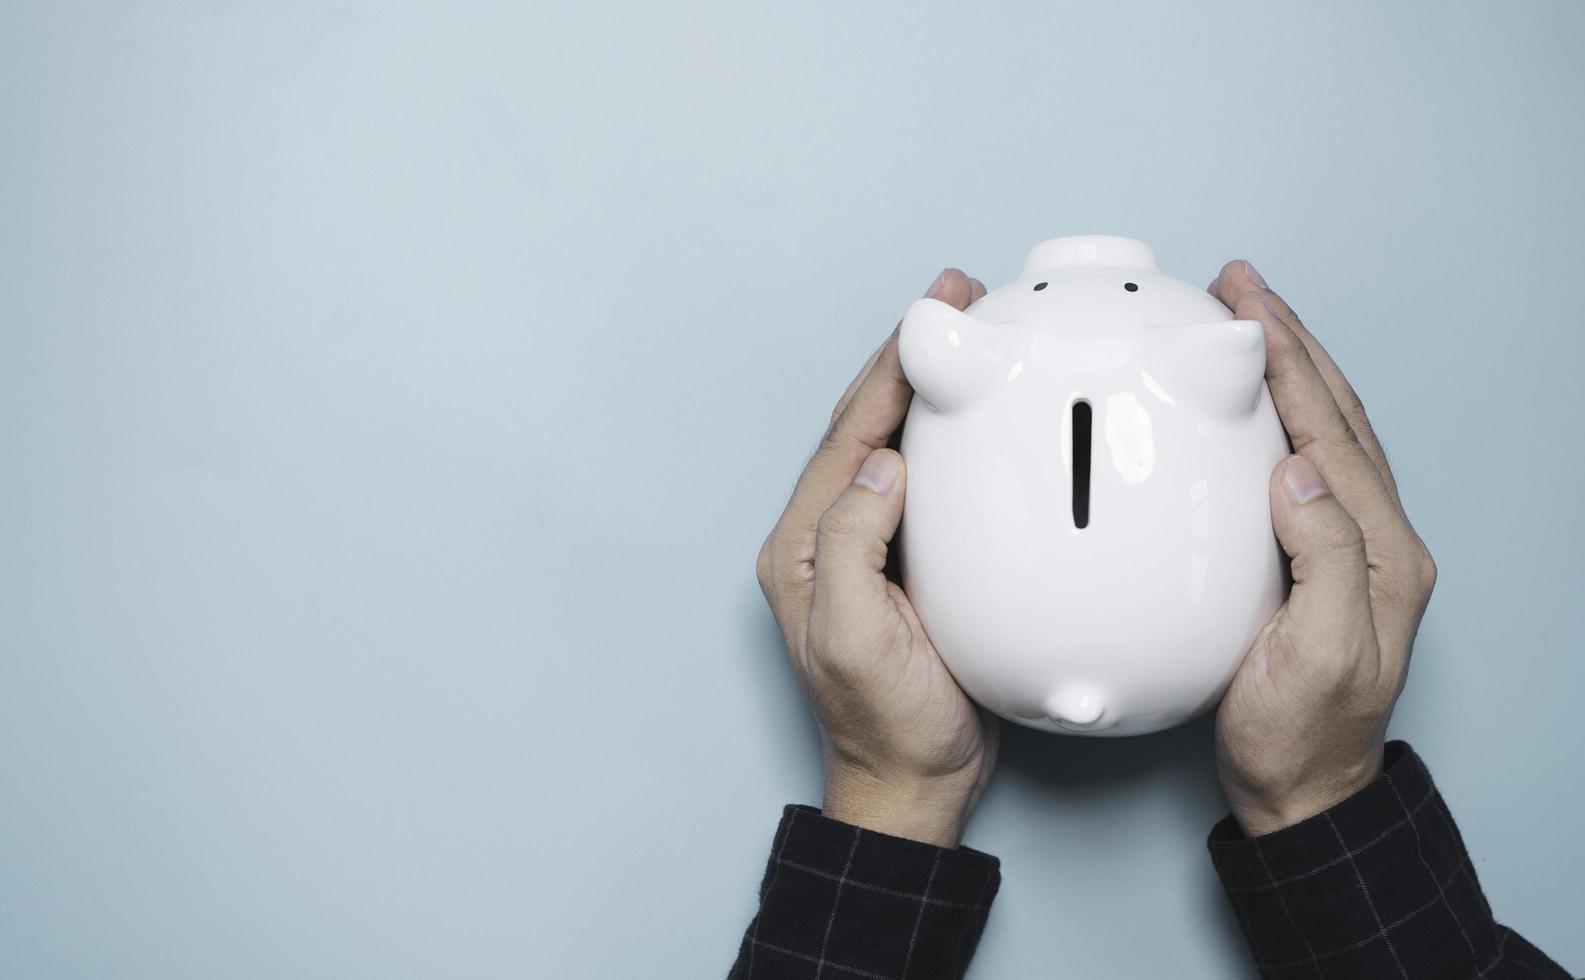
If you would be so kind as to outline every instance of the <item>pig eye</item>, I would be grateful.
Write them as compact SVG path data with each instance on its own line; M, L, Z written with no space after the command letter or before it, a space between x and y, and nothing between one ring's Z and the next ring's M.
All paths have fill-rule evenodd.
M1036 291L1041 291L1047 287L1048 283L1043 281L1038 283L1034 285L1033 290Z
M1132 282L1126 282L1124 285L1124 289L1129 292L1137 292L1139 288L1137 284Z

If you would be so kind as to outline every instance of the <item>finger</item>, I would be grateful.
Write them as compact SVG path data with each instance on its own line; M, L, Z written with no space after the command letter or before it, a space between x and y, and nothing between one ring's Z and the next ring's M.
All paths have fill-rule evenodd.
M972 281L965 273L958 269L949 267L941 272L930 288L926 291L925 296L939 300L961 310L969 304L973 290Z
M1260 290L1279 318L1293 331L1307 350L1360 443L1375 464L1395 505L1402 510L1398 489L1383 448L1358 394L1331 356L1282 297L1269 289L1264 279L1247 260L1236 260L1226 264L1210 288L1210 293L1232 309L1247 292Z
M820 445L800 475L787 506L762 549L758 570L761 583L791 646L803 635L809 611L809 593L812 588L816 530L821 516L854 477L869 452L884 446L902 422L913 394L898 357L897 334L895 330L844 395ZM960 270L946 269L937 277L927 294L960 308L966 306L971 290L966 276Z
M905 416L913 394L900 365L896 334L884 345L872 367L800 475L787 506L771 537L791 579L807 582L812 580L816 528L823 514L851 482L870 452L884 447Z
M1265 300L1262 292L1250 291L1239 300L1235 310L1236 317L1260 321L1265 333L1267 352L1266 376L1272 399L1296 451L1305 456L1319 470L1333 493L1374 543L1391 545L1408 529L1375 464L1347 422L1305 347Z
M970 278L971 288L969 303L976 302L987 294L988 291L983 282L976 278Z
M896 631L903 623L889 592L890 584L883 574L889 545L898 527L903 510L905 474L902 456L888 448L870 452L852 481L823 514L818 523L810 633L823 637L822 648L838 653L843 650L871 650L883 648L892 637L878 634L882 631Z
M840 399L821 445L801 475L778 528L801 542L806 556L812 553L814 531L820 515L851 480L868 452L886 444L905 416L912 394L898 358L897 334L895 330ZM968 305L971 288L968 278L960 270L949 268L940 273L925 294L960 309Z
M851 381L838 400L831 414L827 431L836 424L857 390L870 373L888 343L893 342L898 335L898 328L894 328L892 333L869 357L859 372Z
M1270 486L1272 519L1278 541L1292 560L1293 587L1287 603L1286 648L1304 659L1295 667L1318 670L1331 678L1353 676L1355 668L1367 669L1371 676L1380 666L1373 621L1364 532L1327 485L1318 470L1303 455L1288 456L1274 471ZM1369 658L1365 663L1351 662L1362 657Z
M1359 396L1325 349L1305 327L1288 303L1266 287L1263 277L1245 260L1225 266L1217 285L1226 295L1237 289L1255 290L1302 342L1361 446L1374 464L1401 520L1366 540L1370 562L1373 615L1384 663L1397 672L1400 684L1416 634L1436 579L1436 564L1408 521L1390 466Z
M1369 583L1368 588L1380 648L1395 666L1406 659L1434 579L1434 564L1366 450L1344 417L1304 345L1269 304L1264 291L1249 291L1238 301L1235 316L1261 321L1267 340L1267 380L1275 404L1296 450L1318 470L1326 486L1362 531Z

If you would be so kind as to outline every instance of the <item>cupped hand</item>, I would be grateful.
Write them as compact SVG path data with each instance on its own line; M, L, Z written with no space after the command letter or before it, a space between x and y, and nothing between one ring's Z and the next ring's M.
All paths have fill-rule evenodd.
M825 814L837 820L902 837L954 847L994 763L998 727L962 693L935 651L902 588L884 575L889 545L902 517L906 487L905 462L886 445L903 421L913 394L901 368L895 330L859 373L836 406L822 442L800 476L787 507L758 554L758 579L783 633L795 673L822 729L825 752ZM940 275L926 294L961 309L985 294L981 284L950 268Z
M1278 464L1270 482L1270 504L1276 538L1291 559L1293 586L1289 598L1257 638L1225 696L1217 717L1217 758L1223 788L1238 824L1252 837L1284 828L1324 811L1373 782L1381 772L1386 725L1404 683L1414 638L1436 580L1436 565L1407 518L1385 456L1357 395L1336 365L1295 314L1246 261L1227 264L1210 290L1240 318L1260 321L1266 335L1268 387L1296 453Z

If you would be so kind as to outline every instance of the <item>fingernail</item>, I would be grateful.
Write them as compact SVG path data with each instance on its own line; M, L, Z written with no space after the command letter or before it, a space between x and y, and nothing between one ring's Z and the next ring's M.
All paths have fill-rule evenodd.
M1290 458L1283 475L1283 481L1286 492L1291 502L1297 505L1303 505L1329 492L1328 488L1311 462L1301 455L1296 455Z
M868 457L853 481L857 485L863 486L877 493L884 494L889 492L896 480L898 471L898 457L894 453L886 451L877 451Z
M1244 260L1244 268L1247 276L1258 288L1268 288L1266 281L1248 260Z
M925 294L925 298L935 298L940 292L944 286L948 270L943 269L938 275L927 290Z

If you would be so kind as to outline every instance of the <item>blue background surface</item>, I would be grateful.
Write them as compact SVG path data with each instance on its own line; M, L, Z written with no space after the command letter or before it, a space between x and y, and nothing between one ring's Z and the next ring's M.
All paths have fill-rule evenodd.
M17 3L0 11L0 974L9 977L700 977L724 974L748 917L781 804L818 801L818 747L752 575L753 557L847 378L945 263L1003 282L1037 239L1104 231L1148 240L1169 272L1207 282L1224 259L1247 255L1300 310L1355 381L1392 453L1408 507L1443 570L1393 732L1420 748L1452 803L1498 914L1576 971L1584 970L1579 700L1585 692L1579 393L1585 173L1585 5L1401 3L567 3ZM1201 843L1222 810L1205 723L1157 737L1100 743L1009 730L1004 762L967 839L1004 859L1006 878L973 976L1232 977L1250 970Z

